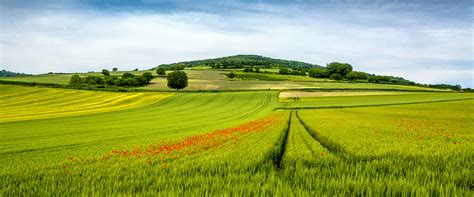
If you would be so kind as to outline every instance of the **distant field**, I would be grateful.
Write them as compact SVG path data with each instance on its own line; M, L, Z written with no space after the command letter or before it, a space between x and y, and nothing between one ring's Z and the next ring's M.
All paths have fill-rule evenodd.
M444 90L412 86L394 85L363 83L348 83L326 82L316 82L322 79L313 79L316 81L293 81L289 80L285 81L273 81L251 80L230 80L223 75L223 73L228 73L228 71L204 70L185 70L189 78L188 86L183 90L273 90L296 89L334 89L332 88L341 89L393 89L400 90L443 91ZM151 84L142 88L156 90L171 90L167 87L166 78L160 77L152 80ZM286 78L304 78L303 76L277 75L271 75ZM312 80L312 78L306 77L308 79Z
M307 91L284 91L279 93L279 98L285 98L306 97L317 97L338 96L360 96L381 95L387 95L406 94L415 94L413 93L402 92L390 91L318 91L320 92L312 91L313 92Z
M465 99L474 99L474 93L410 93L398 93L398 92L394 94L380 95L352 96L328 96L306 97L302 97L297 99L293 98L280 98L279 100L282 104L282 108L294 109L307 108L341 107L362 106L379 105L402 104L439 101L443 101Z
M60 89L27 87L8 85L0 85L0 91L2 92L0 96L0 110L3 114L0 122L50 118L79 115L129 109L152 104L173 95L172 93L126 93L96 92L77 90Z
M318 79L302 76L286 75L270 74L242 73L251 76L262 76L275 79L271 81L261 80L252 80L228 79L223 74L231 71L212 70L203 68L198 68L194 70L185 70L189 77L188 86L183 91L189 90L193 91L198 90L274 90L297 89L376 89L433 91L446 91L441 89L426 88L414 86L392 85L383 84L361 83L335 82L325 79ZM68 84L70 79L73 74L46 74L44 75L14 77L0 77L0 80L11 81L18 81L44 83ZM160 90L173 91L167 87L167 82L165 77L157 77L151 81L150 85L143 87L138 88L162 91ZM140 75L145 72L152 72L156 77L155 71L132 71L133 74ZM95 75L101 76L103 74L97 73L78 73L82 76ZM113 76L121 76L125 71L109 73Z

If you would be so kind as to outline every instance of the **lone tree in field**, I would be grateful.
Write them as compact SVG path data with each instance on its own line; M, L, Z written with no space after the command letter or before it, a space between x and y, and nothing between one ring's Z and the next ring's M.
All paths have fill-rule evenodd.
M110 76L110 74L109 70L105 69L104 69L100 72L105 76Z
M78 85L82 84L83 80L82 82L82 78L78 75L76 74L72 76L69 83L72 85Z
M156 71L157 74L161 76L167 75L166 74L166 70L163 68L158 68Z
M181 71L175 71L171 73L170 73L167 75L168 87L172 88L177 90L182 89L186 87L188 83L188 78L185 72Z
M118 68L113 68L113 70L112 68L113 72L117 72L118 70Z

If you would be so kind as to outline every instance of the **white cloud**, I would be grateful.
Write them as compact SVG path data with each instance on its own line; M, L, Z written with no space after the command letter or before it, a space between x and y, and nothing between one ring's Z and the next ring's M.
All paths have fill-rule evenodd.
M192 12L171 14L115 13L103 13L80 10L59 12L41 12L2 26L0 33L0 63L1 69L30 73L61 72L70 72L96 70L106 67L117 67L121 69L148 68L164 63L239 54L259 54L279 58L299 60L323 65L332 61L352 62L356 69L373 73L397 75L423 83L456 83L473 87L472 76L472 27L452 26L445 28L424 26L379 26L372 24L353 23L326 15L306 13L300 16L294 15L290 17L279 14L262 14L244 13L228 16ZM471 61L471 65L445 72L451 59ZM410 21L415 20L401 16L383 16L391 19L398 17L402 20ZM426 64L431 64L438 60L444 63L426 69ZM358 12L359 18L363 18L362 13ZM426 74L413 74L422 72Z

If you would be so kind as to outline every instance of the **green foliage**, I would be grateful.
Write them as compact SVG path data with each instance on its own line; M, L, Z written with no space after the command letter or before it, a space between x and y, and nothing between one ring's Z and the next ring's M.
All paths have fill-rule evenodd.
M92 85L99 85L104 84L104 81L102 77L98 76L86 76L88 77L84 78L84 83Z
M110 76L110 74L109 70L105 69L104 69L100 72L105 76Z
M78 75L76 74L72 76L69 83L72 85L78 85L82 84L83 80L82 82L82 78Z
M114 72L117 72L118 70L119 69L115 67L111 70Z
M183 69L187 66L183 64L175 64L177 65L173 65L167 68L170 70L185 70Z
M226 76L231 79L235 78L236 76L237 75L233 72L231 72L226 75Z
M346 79L354 81L357 80L364 80L368 79L368 77L367 73L359 72L355 71L351 71L353 72L350 72L346 75Z
M159 67L161 68L156 69L156 73L161 76L167 75L166 74L166 69L164 68Z
M330 76L337 73L343 77L347 74L352 71L352 65L345 63L333 62L328 64L327 64L326 68L328 71Z
M170 88L176 89L176 90L185 88L188 84L188 78L185 72L181 71L175 71L173 72L168 74L167 77L167 86Z
M88 85L95 86L103 88L106 86L128 86L126 87L142 86L148 84L153 79L153 75L149 72L142 73L142 76L136 76L131 73L123 73L121 78L114 76L107 76L103 77L94 75L90 75L82 79L79 75L73 75L70 80L70 85Z
M321 67L317 65L296 61L284 60L280 59L276 59L255 55L237 55L235 56L231 56L219 58L200 60L193 61L181 62L170 64L164 64L159 67L171 67L175 65L182 64L188 67L192 67L204 65L209 66L214 69L227 68L234 68L257 67L262 67L266 68L275 67L298 68L308 68Z
M341 74L337 73L334 73L330 75L330 79L335 80L337 80L338 81L343 79L343 76Z
M18 73L5 70L0 70L0 77L5 77L20 76L30 76L32 75L22 73Z
M329 77L329 73L327 69L321 68L313 68L309 70L309 76L315 78L327 78Z
M154 78L151 72L146 72L142 74L142 76L145 82L145 84L147 84Z
M122 76L123 79L130 78L134 77L136 75L131 74L133 73L125 72L127 73L123 73Z
M254 72L254 69L250 67L245 67L247 68L244 68L243 72Z
M286 75L284 74L290 74L290 70L287 68L280 68L279 73L280 74Z
M457 91L459 91L463 88L459 85L455 85L441 84L432 84L428 85L428 87L433 88L445 89L449 89ZM465 89L468 91L469 91L469 89Z

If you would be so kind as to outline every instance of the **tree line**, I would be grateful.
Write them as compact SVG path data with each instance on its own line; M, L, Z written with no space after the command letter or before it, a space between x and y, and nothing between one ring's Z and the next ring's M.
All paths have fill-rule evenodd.
M214 69L226 69L254 67L259 67L268 68L275 67L298 68L309 68L320 67L319 65L311 64L303 62L288 60L276 59L262 56L254 55L237 55L231 56L218 58L181 62L169 64L163 64L158 67L163 68L167 68L179 66L187 67L202 66L208 66Z
M131 73L127 72L123 73L120 77L116 76L110 76L110 72L104 68L101 72L104 76L96 76L92 75L85 77L81 77L80 75L76 74L72 76L69 83L72 85L92 85L113 86L128 87L143 86L149 84L152 79L154 78L151 72L146 72L141 75L135 75Z
M149 84L154 77L151 72L145 72L141 75L137 75L127 72L123 73L120 77L118 76L111 76L109 71L106 68L101 71L102 76L88 75L90 76L82 77L77 74L71 76L69 84L75 86L79 86L86 85L102 87L109 86L128 87L132 87L143 86ZM176 71L166 74L166 69L164 68L157 68L156 73L160 76L164 76L166 75L168 84L167 82L168 87L175 89L181 89L185 88L188 84L188 78L185 72L181 71ZM118 71L115 68L114 71Z

